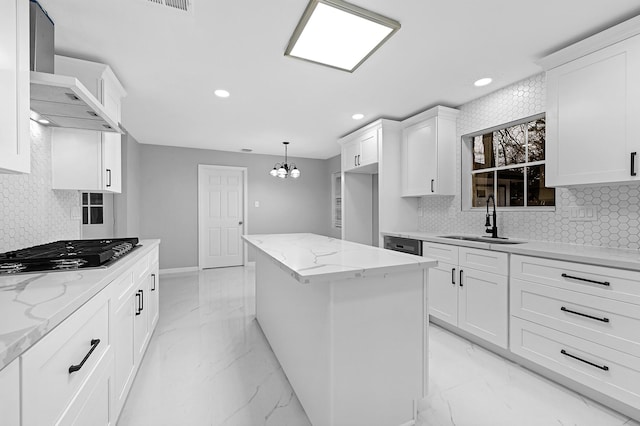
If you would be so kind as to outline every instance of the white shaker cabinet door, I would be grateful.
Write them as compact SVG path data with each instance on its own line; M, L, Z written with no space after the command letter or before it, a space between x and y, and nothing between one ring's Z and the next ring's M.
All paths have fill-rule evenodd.
M437 118L434 117L414 125L404 130L403 139L403 156L406 162L403 168L403 195L422 195L433 194L437 192L438 158L437 123Z
M459 269L457 265L450 264L439 262L438 267L428 269L428 292L429 314L454 326L458 326L458 297L457 278Z
M460 328L499 346L504 348L508 348L508 277L500 275L471 269L462 268L459 274L459 303L458 324Z
M19 173L30 173L30 84L29 47L29 2L21 0L2 0L0 19L0 148L0 172Z
M634 181L640 179L638 168L640 149L640 139L637 134L637 120L640 114L640 37L636 36L547 71L546 186L565 186Z

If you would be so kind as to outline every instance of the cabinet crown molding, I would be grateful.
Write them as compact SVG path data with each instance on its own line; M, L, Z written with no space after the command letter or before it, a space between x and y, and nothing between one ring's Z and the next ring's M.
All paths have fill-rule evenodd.
M555 52L540 59L536 62L546 71L586 55L637 35L640 34L640 15L609 28Z
M401 122L402 127L405 128L412 125L433 117L448 118L446 119L456 120L458 115L460 111L457 109L448 107L440 106L436 106L420 113L414 115L406 119Z

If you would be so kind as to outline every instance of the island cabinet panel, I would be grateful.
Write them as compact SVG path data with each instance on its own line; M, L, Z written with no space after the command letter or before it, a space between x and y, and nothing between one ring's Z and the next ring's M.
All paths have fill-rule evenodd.
M13 362L0 371L0 411L2 424L8 426L20 426L20 381L19 360L14 360Z
M426 274L425 268L347 279L333 279L327 278L326 282L303 284L284 271L267 255L256 250L256 310L259 323L312 423L316 426L341 425L400 425L414 418L415 402L425 396L427 379Z

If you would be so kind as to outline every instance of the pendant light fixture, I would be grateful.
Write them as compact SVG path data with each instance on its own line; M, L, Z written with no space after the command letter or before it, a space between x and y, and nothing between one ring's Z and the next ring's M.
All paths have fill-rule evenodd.
M289 142L282 142L285 147L285 158L283 163L275 163L274 168L270 171L270 175L274 177L278 177L284 179L290 177L294 178L298 178L301 174L300 170L296 166L294 163L289 164L287 154L288 156L288 146Z

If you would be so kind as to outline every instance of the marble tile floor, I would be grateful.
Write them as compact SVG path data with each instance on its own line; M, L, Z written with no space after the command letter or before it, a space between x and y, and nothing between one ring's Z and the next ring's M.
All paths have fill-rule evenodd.
M160 319L119 421L118 426L210 425L215 426L305 426L311 424L255 320L254 267L243 267L212 269L199 272L160 276ZM429 396L420 402L416 426L484 426L519 425L640 426L640 424L574 393L436 326L430 328L430 373Z

